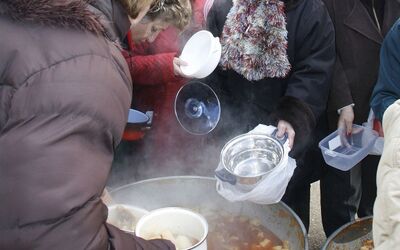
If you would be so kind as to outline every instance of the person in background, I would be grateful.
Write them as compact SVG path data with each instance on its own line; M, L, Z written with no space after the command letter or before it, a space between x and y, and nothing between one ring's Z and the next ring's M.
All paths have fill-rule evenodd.
M397 100L400 99L400 50L399 46L400 36L400 20L398 20L393 27L391 31L387 36L382 46L380 57L380 62L381 60L379 71L378 80L373 91L371 99L371 106L376 116L380 120L382 120L385 110L392 104Z
M141 169L140 165L136 172L138 178L156 177L151 174L156 172L158 176L177 174L190 171L189 167L178 168L177 165L188 166L192 164L193 157L186 153L197 144L198 137L190 135L180 127L174 112L174 102L177 92L189 79L181 73L180 66L183 62L178 58L185 43L192 34L204 28L205 24L204 11L203 13L204 0L196 0L188 1L181 1L187 8L191 7L192 13L181 18L179 23L169 22L163 22L165 30L156 30L150 38L143 39L143 32L135 27L128 36L129 54L126 59L135 66L131 68L131 74L133 78L134 87L132 108L145 112L149 110L154 111L151 129L145 132L145 136L139 141L124 143L126 148L120 155L126 155L125 159L134 154L139 154L143 163ZM180 10L171 9L170 12L175 13Z
M381 250L392 249L398 249L400 242L399 234L400 232L400 199L399 195L400 189L400 99L400 49L399 45L400 37L400 20L399 18L386 37L383 43L380 56L381 64L380 64L378 80L373 92L371 100L371 106L378 118L383 119L384 143L384 149L379 164L377 172L377 197L374 205L373 236L375 249Z
M222 48L222 56L218 67L206 80L217 93L221 102L221 119L217 127L210 135L210 140L221 146L234 136L247 132L259 124L274 125L278 128L277 136L282 137L286 132L291 148L290 155L296 159L298 165L282 199L297 213L308 229L309 219L310 181L304 177L308 169L302 163L303 156L309 146L310 140L316 121L323 112L328 98L329 83L335 58L334 33L332 22L322 2L318 0L285 0L257 1L243 0L237 1L224 0L214 1L207 18L207 26L214 36L220 37Z
M361 124L367 121L370 109L369 102L378 75L379 61L379 51L384 37L392 25L400 15L400 2L392 0L351 0L347 1L331 0L324 0L335 27L336 43L336 60L328 104L327 115L329 131L325 131L325 136L338 128L348 134L352 134L352 124ZM373 214L373 205L376 195L376 171L379 160L379 156L370 155L350 170L345 172L326 166L321 177L321 199L322 219L325 233L327 237L342 225L353 220L356 214L360 217L368 216Z
M106 223L107 209L100 199L109 173L115 149L119 142L126 123L128 110L131 102L132 84L128 66L119 48L130 27L141 20L152 4L157 5L157 1L115 0L97 0L91 1L77 0L63 1L41 0L6 0L0 2L0 93L0 215L0 249L175 249L171 242L163 240L146 241L138 237L125 233Z

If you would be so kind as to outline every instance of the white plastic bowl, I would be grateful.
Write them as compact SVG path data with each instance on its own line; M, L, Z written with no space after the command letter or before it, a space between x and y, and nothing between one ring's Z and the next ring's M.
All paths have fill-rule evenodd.
M177 248L177 250L186 250L190 249L201 250L207 250L207 244L206 239L208 232L208 224L204 217L190 210L177 207L167 207L154 210L140 219L136 226L135 234L140 237L146 239L150 239L157 235L167 231L175 235L181 235L195 239L198 241L195 245L187 248Z
M130 233L134 233L136 224L137 224L140 218L149 213L149 211L145 210L145 209L133 206L122 204L114 204L109 206L108 207L108 214L107 223L111 224L126 232ZM121 216L121 210L119 209L124 209L122 213L123 213Z
M205 30L201 30L196 33L188 40L183 49L180 58L188 64L185 66L180 67L182 71L186 76L194 78L203 78L207 76L212 73L217 66L221 56L221 45L218 37L214 37L210 32Z
M328 165L343 171L348 171L353 167L359 162L367 156L372 149L378 136L378 134L373 130L369 128L354 124L353 125L353 133L349 136L345 136L342 131L337 130L326 137L320 141L319 146L322 152L325 161Z

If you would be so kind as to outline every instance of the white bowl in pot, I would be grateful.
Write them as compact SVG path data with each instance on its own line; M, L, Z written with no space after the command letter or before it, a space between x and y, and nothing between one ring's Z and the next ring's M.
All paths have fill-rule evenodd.
M218 37L214 37L210 32L205 30L201 30L194 34L187 42L184 47L179 58L188 64L184 66L180 66L181 70L186 76L194 78L203 78L207 76L212 73L217 66L219 62L221 55L221 45Z
M111 224L115 226L123 231L133 234L135 230L136 225L141 217L149 213L149 211L139 207L122 204L114 204L109 206L108 207L108 214L107 223Z
M167 207L154 210L140 219L136 226L135 235L148 240L151 239L159 239L161 238L170 240L174 243L177 250L207 250L207 242L206 240L208 232L208 224L204 217L199 214L187 209L176 207Z

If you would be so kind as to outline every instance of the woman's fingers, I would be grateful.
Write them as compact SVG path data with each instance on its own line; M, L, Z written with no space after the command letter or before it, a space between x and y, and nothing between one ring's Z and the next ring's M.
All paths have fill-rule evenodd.
M283 137L285 133L288 135L289 145L290 148L292 148L294 144L295 136L295 132L292 126L289 122L282 120L281 119L278 123L277 129L278 129L276 136L279 138Z
M174 74L182 77L188 77L186 76L185 76L180 67L183 66L187 66L187 62L184 61L179 58L175 57L173 60L173 64Z

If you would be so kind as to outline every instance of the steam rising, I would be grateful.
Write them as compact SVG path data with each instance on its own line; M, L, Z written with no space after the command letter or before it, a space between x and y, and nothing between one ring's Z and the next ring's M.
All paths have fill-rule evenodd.
M129 142L122 142L118 147L108 184L112 188L145 179L168 176L192 175L199 176L214 176L214 171L218 166L221 149L227 141L237 135L246 132L252 128L247 129L241 126L247 122L243 122L238 121L234 110L228 110L225 107L225 114L222 108L223 115L217 128L207 135L202 136L188 134L179 124L172 110L166 117L155 117L152 128L146 132L145 138L137 141ZM240 114L240 117L246 119L244 114ZM220 126L222 122L225 126Z
M177 123L175 116L172 116L169 125L154 124L154 128L147 132L143 140L131 142L122 142L118 148L116 157L113 164L112 171L108 184L110 186L118 186L144 179L167 176L186 175L213 176L219 161L219 156L222 146L207 143L210 139L209 136L198 136L189 134ZM158 128L155 126L162 126Z

